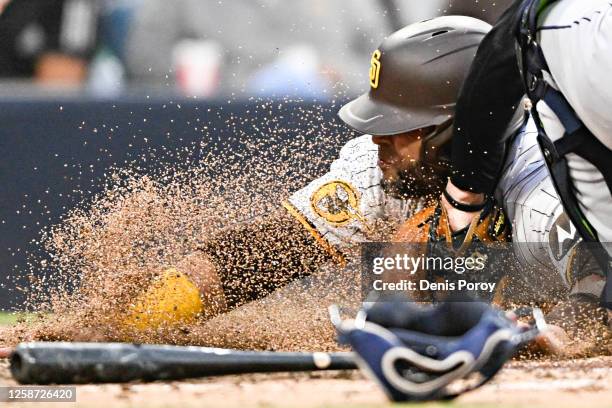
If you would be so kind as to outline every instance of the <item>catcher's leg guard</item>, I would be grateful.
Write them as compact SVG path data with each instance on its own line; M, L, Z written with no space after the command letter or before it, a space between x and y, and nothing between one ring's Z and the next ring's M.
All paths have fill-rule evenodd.
M184 274L174 268L168 268L159 275L152 283L150 287L139 296L130 308L124 322L125 326L132 329L142 330L176 326L176 325L193 322L203 310L203 303L197 286Z

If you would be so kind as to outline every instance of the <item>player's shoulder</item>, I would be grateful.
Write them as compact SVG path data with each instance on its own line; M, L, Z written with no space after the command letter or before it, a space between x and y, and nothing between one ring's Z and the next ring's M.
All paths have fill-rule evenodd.
M371 135L365 134L352 139L347 142L341 149L339 154L339 158L344 159L355 159L359 156L368 154L377 153L378 149L377 145L373 143Z

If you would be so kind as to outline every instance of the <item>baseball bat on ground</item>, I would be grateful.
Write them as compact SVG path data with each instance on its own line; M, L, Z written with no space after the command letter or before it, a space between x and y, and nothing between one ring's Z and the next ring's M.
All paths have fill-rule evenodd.
M175 380L220 375L234 374L356 369L352 353L306 353L284 352L242 351L237 350L201 347L185 347L165 345L143 345L120 343L31 342L18 345L11 356L10 366L13 377L22 384L52 384L115 383L134 381Z

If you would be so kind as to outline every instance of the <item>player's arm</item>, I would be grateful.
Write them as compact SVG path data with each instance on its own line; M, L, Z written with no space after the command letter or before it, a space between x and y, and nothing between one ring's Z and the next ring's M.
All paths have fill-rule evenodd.
M262 297L294 280L310 275L323 263L333 260L336 253L329 247L324 247L318 239L316 230L306 228L295 215L290 213L283 207L271 214L227 229L205 243L200 250L202 257L208 257L218 278L227 309Z
M384 212L384 199L380 185L380 173L377 167L377 148L367 135L352 140L343 147L337 160L333 162L328 172L292 194L277 211L248 223L232 227L212 239L202 247L202 251L215 265L228 307L232 307L264 296L293 280L312 274L322 263L331 262L341 266L345 264L344 251L365 239L367 224Z
M486 35L480 45L458 99L454 124L451 161L453 172L445 189L455 202L477 207L483 203L487 194L491 195L498 181L506 150L509 126L520 107L521 99L524 93L522 78L517 64L515 44L515 35L521 2L515 2L501 17L490 32ZM460 210L444 197L440 200L447 211L449 224L452 230L460 230L469 224L479 212Z
M312 274L323 263L332 261L341 265L345 262L341 251L363 239L366 218L360 209L369 208L368 216L376 216L381 200L379 174L376 170L376 147L367 136L350 141L340 152L340 156L331 166L329 172L294 193L273 212L242 223L230 226L205 240L198 250L189 255L172 267L162 271L158 280L140 295L126 321L139 329L192 320L196 315L213 316L244 303L260 298L293 280Z
M181 324L193 322L197 316L209 318L247 302L260 298L296 279L304 277L314 272L319 265L333 259L329 252L319 244L311 233L282 207L271 214L229 227L206 240L199 248L172 266L161 271L142 293L138 295L122 320L125 326L131 330L147 330L165 326L176 327Z
M458 98L454 123L454 132L452 140L452 156L453 174L451 178L452 184L462 190L477 193L491 193L496 186L505 153L507 129L524 95L524 88L516 57L515 35L521 2L515 2L501 17L490 32L485 36L479 47L463 87Z

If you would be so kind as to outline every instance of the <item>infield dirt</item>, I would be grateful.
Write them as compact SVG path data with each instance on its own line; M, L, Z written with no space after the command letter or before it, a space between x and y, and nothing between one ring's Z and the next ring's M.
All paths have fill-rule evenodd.
M303 374L284 374L231 376L179 382L94 385L77 386L77 403L49 403L49 407L105 408L109 406L118 407L285 407L342 407L351 406L362 407L391 405L376 384L366 379L358 371ZM475 391L463 395L451 403L427 403L424 407L553 407L559 408L583 406L602 408L612 406L612 357L604 357L553 362L510 362L491 383ZM0 360L0 385L17 385L10 377L7 362ZM32 406L31 403L11 403L13 407Z

